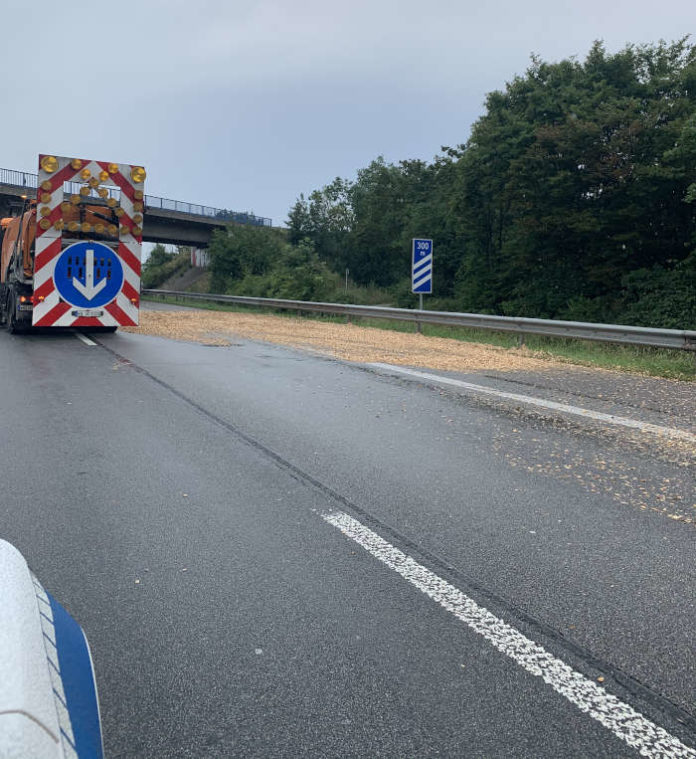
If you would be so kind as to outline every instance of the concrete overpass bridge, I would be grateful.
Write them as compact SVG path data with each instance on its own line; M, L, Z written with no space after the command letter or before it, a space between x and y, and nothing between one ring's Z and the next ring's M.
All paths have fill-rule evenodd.
M188 245L203 249L209 245L213 230L235 224L271 227L272 219L241 212L237 212L168 199L156 196L146 195L143 228L143 239L147 242L180 245ZM24 197L35 197L37 185L37 174L0 168L0 217L13 215L20 212ZM69 192L79 192L80 184L70 182L65 184ZM118 196L118 190L113 189L114 196Z

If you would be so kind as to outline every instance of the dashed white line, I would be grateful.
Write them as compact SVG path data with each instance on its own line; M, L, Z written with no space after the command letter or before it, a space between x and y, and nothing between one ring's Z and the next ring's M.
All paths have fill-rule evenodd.
M696 435L685 430L667 427L570 405L535 397L498 390L493 388L463 381L448 377L413 370L398 366L375 362L366 365L370 367L396 372L426 380L435 384L441 384L450 385L478 393L496 396L505 399L528 405L532 405L603 422L635 429L660 436L685 440L692 443L696 443Z
M75 336L82 342L86 345L91 346L95 346L98 344L85 335L79 332L74 332Z
M640 755L654 759L696 759L696 752L598 684L575 670L477 603L455 587L408 556L357 520L340 510L322 515L324 520L341 530L346 535L480 635L497 649L532 675L540 677L558 693L609 730L617 737L638 751Z

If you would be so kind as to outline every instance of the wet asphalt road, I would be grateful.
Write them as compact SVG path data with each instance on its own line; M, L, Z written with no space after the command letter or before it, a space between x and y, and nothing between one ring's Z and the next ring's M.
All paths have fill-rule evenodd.
M222 349L125 334L95 336L101 345L88 347L71 335L1 335L0 344L3 423L0 432L5 497L0 505L0 536L17 545L46 586L83 624L95 655L107 757L431 757L630 757L638 753L489 643L321 518L337 509L349 514L583 674L596 681L689 746L696 745L695 650L694 481L691 452L636 433L508 404L278 347L245 341ZM568 387L543 387L543 377L522 393L574 393L574 404L593 403ZM664 424L671 410L634 406L635 417ZM630 417L624 393L608 399ZM484 384L511 380L468 376Z

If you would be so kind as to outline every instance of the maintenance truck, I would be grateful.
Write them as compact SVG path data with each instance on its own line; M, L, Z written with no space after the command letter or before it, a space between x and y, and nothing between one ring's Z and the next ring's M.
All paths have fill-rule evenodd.
M19 216L0 219L0 321L13 333L35 327L62 327L85 328L95 331L114 331L120 326L138 326L139 316L142 229L145 206L144 183L147 174L142 166L40 154L36 199L27 198Z

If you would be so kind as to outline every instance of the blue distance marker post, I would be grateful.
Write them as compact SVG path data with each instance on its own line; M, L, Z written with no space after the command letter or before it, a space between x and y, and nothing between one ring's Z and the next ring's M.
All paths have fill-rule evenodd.
M433 239L413 238L412 243L412 292L419 294L419 310L423 311L423 293L432 294L433 249ZM419 321L417 327L419 334L421 331L421 325Z

